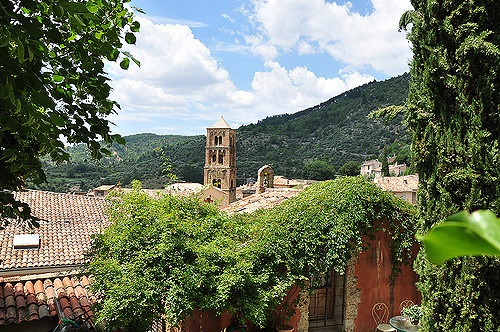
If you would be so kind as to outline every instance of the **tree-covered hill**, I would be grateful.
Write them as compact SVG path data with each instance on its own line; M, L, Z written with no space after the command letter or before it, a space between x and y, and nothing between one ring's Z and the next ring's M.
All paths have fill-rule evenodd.
M321 104L293 114L285 114L266 118L255 124L246 125L237 129L237 152L238 184L242 183L248 178L256 178L257 169L266 164L272 165L277 175L284 175L290 178L300 178L305 164L315 160L322 160L328 162L337 170L348 161L360 162L371 157L380 155L382 148L386 147L386 152L389 156L397 152L399 161L408 161L409 141L405 127L401 123L401 117L389 122L374 120L367 117L370 112L379 108L391 105L403 105L408 92L408 75L404 74L381 82L371 82L337 96ZM85 147L81 145L67 148L72 157L71 162L56 166L47 161L45 165L49 183L37 188L58 191L68 191L71 187L78 186L84 191L102 184L114 184L119 182L127 187L133 179L141 180L144 187L161 188L167 183L168 179L162 172L163 164L168 161L173 167L172 171L180 180L203 183L205 135L191 136L139 134L125 137L127 144L123 146L115 144L111 147L112 155L96 163L85 153Z
M276 173L292 178L300 176L304 165L316 159L321 159L330 163L337 169L349 161L360 162L374 155L379 155L382 148L386 145L389 156L399 151L400 162L408 159L409 141L405 127L401 123L401 117L387 123L366 118L370 112L379 108L392 105L403 105L408 91L408 81L409 75L405 74L382 82L372 82L348 91L321 104L296 113L269 117L254 124L240 127L237 132L238 176L253 174L262 164L272 164Z

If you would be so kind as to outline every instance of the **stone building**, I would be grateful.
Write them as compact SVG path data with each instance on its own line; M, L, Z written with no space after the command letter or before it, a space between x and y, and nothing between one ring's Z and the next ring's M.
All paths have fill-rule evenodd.
M399 197L413 205L417 205L417 194L419 182L418 174L413 174L413 175L386 177L380 177L374 179L374 183L382 189L391 193Z
M221 189L225 195L224 204L229 204L236 201L236 131L230 127L222 116L216 123L207 129L207 136L205 152L204 185L209 185Z
M382 174L382 163L377 159L372 160L364 161L362 165L361 164L360 174L364 176L381 176Z

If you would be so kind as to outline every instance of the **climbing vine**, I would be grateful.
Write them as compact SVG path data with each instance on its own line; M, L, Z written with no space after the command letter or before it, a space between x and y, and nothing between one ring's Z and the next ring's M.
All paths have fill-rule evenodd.
M363 249L362 236L373 237L378 230L385 230L393 236L391 251L396 268L409 256L415 232L415 211L413 207L360 177L346 177L312 185L297 196L270 210L260 210L250 214L229 215L219 212L214 205L204 203L193 197L176 197L169 194L155 199L141 191L138 183L132 192L118 194L110 199L109 219L114 224L95 239L87 271L94 276L93 288L99 299L97 314L99 318L106 321L108 329L121 328L126 331L146 331L153 321L165 318L170 325L177 325L196 309L212 311L215 315L227 310L243 321L250 321L259 326L266 326L275 317L276 309L293 285L314 281L318 276L332 268L343 272L350 256Z

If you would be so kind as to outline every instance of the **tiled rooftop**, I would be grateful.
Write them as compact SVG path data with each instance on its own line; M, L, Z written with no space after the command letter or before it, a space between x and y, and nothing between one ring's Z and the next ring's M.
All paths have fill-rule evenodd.
M402 192L410 192L417 191L418 187L418 174L413 174L415 175L410 175L394 177L376 177L373 182L382 189L386 191L395 193Z
M276 189L278 188L268 188L262 193L258 193L244 198L228 205L222 210L231 213L248 213L252 212L261 208L271 208L279 204L288 199L297 195L301 191L296 189L284 188Z
M0 327L15 323L19 323L41 319L58 315L57 301L64 317L69 319L86 321L94 317L89 305L95 301L88 291L89 279L85 276L81 277L71 276L72 277L56 278L47 276L47 278L31 280L22 280L22 278L0 278Z
M80 265L84 262L84 252L89 248L91 241L91 234L95 234L100 232L109 225L105 213L106 202L104 198L29 190L16 193L16 198L30 205L33 215L41 219L39 228L31 229L26 229L26 223L11 221L5 229L0 231L0 276L11 275L16 271L21 271L30 269ZM38 234L40 239L39 249L14 249L13 244L14 235L28 233Z

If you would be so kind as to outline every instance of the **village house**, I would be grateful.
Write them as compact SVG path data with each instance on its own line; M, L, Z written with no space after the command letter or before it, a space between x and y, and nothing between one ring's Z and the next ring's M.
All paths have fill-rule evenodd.
M61 318L71 319L81 325L81 331L93 330L94 324L94 316L90 306L94 299L89 291L89 278L81 274L80 269L85 260L85 253L90 247L92 234L98 233L109 226L105 213L106 203L104 198L30 190L16 193L15 198L30 205L33 215L40 219L38 228L29 228L25 223L12 220L0 233L0 332L20 331L46 332L54 330Z
M361 166L360 174L364 176L373 176L377 177L382 175L382 163L377 159L373 159L375 160L364 161Z
M399 197L413 205L417 205L417 194L419 181L417 173L412 175L410 175L395 177L377 177L373 179L374 183L382 189L391 193Z
M108 195L110 191L111 191L119 187L120 186L114 185L102 185L98 187L93 189L89 194L90 195L92 195L96 197L104 197Z
M382 163L377 158L372 160L364 161L360 168L360 174L367 177L378 177L382 176ZM390 176L400 176L404 174L407 168L406 164L398 164L395 156L387 158L388 162L388 168Z

